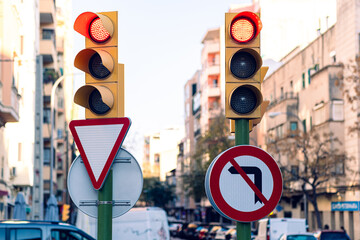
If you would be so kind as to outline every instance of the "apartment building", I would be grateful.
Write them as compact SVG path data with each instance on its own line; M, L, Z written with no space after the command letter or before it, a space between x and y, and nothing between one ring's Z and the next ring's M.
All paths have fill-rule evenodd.
M144 178L151 177L156 177L160 179L160 181L165 181L167 173L171 171L176 168L176 164L178 153L178 144L183 137L183 133L184 131L182 126L173 126L161 130L152 134L146 135L144 139L144 156L142 165Z
M72 109L64 105L65 100L64 85L70 95L68 99L72 100L72 77L68 62L71 55L71 44L69 44L69 17L71 0L60 0L60 6L56 7L54 0L24 1L16 1L2 0L0 4L0 52L1 56L0 65L1 76L0 83L0 186L0 219L12 218L15 199L18 192L23 192L27 205L27 218L43 219L46 200L49 194L50 164L50 138L51 134L50 115L50 104L52 84L66 71L71 77L65 80L66 84L61 84L55 92L54 123L54 156L53 185L60 205L65 202L66 190L66 176L69 158L71 153L69 143L66 137L66 120L70 118L71 114L65 114L65 109ZM64 30L57 37L55 32L59 26ZM63 16L58 24L56 10L59 16ZM44 184L46 189L44 198ZM45 175L45 185L43 181Z
M24 24L21 17L21 5L19 2L5 1L0 1L0 43L0 95L0 219L11 217L14 205L14 200L19 189L14 188L12 181L16 175L16 169L15 164L18 160L22 161L21 154L21 150L14 152L12 156L8 153L15 147L22 147L26 145L21 142L14 142L13 140L15 137L8 127L10 123L19 123L20 119L20 105L24 103L21 99L20 91L21 83L19 70L24 67L25 68L30 65L23 59L24 49L24 31L23 33Z
M201 108L200 81L201 71L196 71L191 79L186 82L184 89L185 129L185 136L179 144L179 152L177 160L176 175L176 194L177 198L175 203L176 215L177 218L186 219L190 221L193 220L193 213L196 208L194 199L188 195L184 185L184 176L190 174L193 168L192 161L192 157L195 152L195 148L196 140L201 134L200 116Z
M195 202L194 198L190 196L184 187L182 180L184 176L191 173L196 166L193 157L195 153L197 139L207 131L212 119L220 115L222 111L221 105L222 99L222 95L220 77L220 28L207 30L202 41L203 47L201 53L201 70L196 71L192 78L187 81L184 88L185 120L185 137L179 145L179 154L177 166L176 179L176 194L178 198L176 202L176 217L190 221L201 221L206 214L206 209L212 210L210 203L206 200L199 202Z
M319 133L332 133L342 144L333 143L332 148L344 152L349 160L339 161L334 171L334 178L318 187L319 196L317 201L323 225L327 224L332 229L345 228L352 239L359 239L360 233L358 227L360 223L359 205L360 195L359 172L360 168L359 141L359 131L349 132L349 127L354 126L358 120L359 115L358 100L350 103L343 93L344 89L340 83L350 74L343 66L349 64L359 55L359 41L360 25L357 20L360 12L360 6L356 0L338 0L337 5L337 22L304 48L296 48L281 60L282 65L264 80L262 88L264 99L269 100L270 104L261 123L257 128L252 137L256 138L258 145L267 150L272 143L279 141L288 141L295 132L308 132L313 130ZM310 230L315 230L323 226L317 226L316 216L312 204L305 198L298 180L291 183L284 183L284 189L283 196L274 214L279 217L307 217ZM288 166L295 164L283 155L279 160L279 155L273 152L274 159ZM342 180L336 181L335 176L338 180L339 175ZM300 166L294 166L294 171Z
M40 31L40 54L42 57L43 79L43 122L42 126L43 148L43 178L44 200L45 204L51 193L55 195L60 207L65 203L69 203L66 182L67 172L71 162L71 147L70 138L68 132L68 123L71 117L71 105L68 101L72 101L72 68L69 62L72 64L71 44L69 45L70 22L71 1L39 0L39 8L40 22L39 27ZM53 110L53 126L51 126L51 113ZM54 85L58 79L62 79L59 85ZM53 152L51 152L51 144L53 144ZM53 98L53 107L51 104L51 98Z

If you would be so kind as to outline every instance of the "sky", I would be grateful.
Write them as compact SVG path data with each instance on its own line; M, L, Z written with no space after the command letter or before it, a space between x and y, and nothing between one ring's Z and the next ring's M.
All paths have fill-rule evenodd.
M73 23L78 15L86 11L96 12L111 11L118 11L118 45L119 63L125 64L125 116L131 118L132 124L125 142L141 157L143 135L161 130L169 126L178 125L184 125L184 85L201 66L200 59L202 46L201 42L207 31L224 25L225 12L234 4L249 4L252 0L183 0L179 1L165 0L134 0L130 1L112 0L73 0ZM263 29L261 33L262 49L263 58L271 58L278 60L297 45L309 42L317 35L317 28L322 25L322 33L325 29L326 25L330 26L336 21L336 0L261 0ZM84 37L74 32L74 57L84 46ZM75 88L84 84L84 76L75 74Z
M117 1L74 0L73 5L73 23L78 15L86 11L96 12L111 11L118 11L118 37L119 62L125 64L125 115L131 119L132 125L126 139L134 143L134 138L141 141L141 137L146 134L158 131L170 126L184 124L184 85L200 67L200 58L202 46L201 42L208 29L220 27L223 23L225 14L234 0L185 0L179 1L163 0ZM74 57L84 46L84 38L79 34L74 34ZM84 77L82 75L75 75L75 86L82 86ZM249 1L236 1L235 4L244 3L249 3ZM143 143L137 141L137 145Z

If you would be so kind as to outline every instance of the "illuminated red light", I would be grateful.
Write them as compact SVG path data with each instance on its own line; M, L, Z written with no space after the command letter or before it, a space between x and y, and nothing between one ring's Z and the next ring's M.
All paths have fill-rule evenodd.
M91 39L95 41L96 42L101 43L106 41L110 38L110 34L104 27L100 18L98 17L91 22L89 29L89 31Z
M232 22L230 31L232 38L238 42L242 43L251 41L255 36L256 31L257 31L253 22L250 20L246 18L240 18L236 19Z

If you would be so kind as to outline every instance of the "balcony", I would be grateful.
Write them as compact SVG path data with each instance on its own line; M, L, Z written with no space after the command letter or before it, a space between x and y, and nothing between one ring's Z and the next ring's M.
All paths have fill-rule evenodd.
M209 111L209 118L212 119L210 118L215 118L221 115L221 113L222 109L218 107L219 108L210 108Z
M54 83L59 77L58 71L57 73L54 68L45 68L43 74L43 82L46 83L50 83L50 82Z
M0 127L5 125L8 122L18 122L19 120L19 102L20 96L17 91L18 90L14 87L10 87L9 85L10 91L6 88L0 83Z
M214 86L216 87L212 86L214 87L210 87L207 89L208 97L220 97L220 90L219 86Z
M55 15L55 1L53 0L40 0L39 4L40 6L40 24L50 24L54 23Z
M277 108L281 106L285 106L284 110L285 108L286 110L286 106L293 106L298 104L298 100L299 98L298 94L297 94L293 92L285 92L278 98L270 102L268 109L270 109L276 106Z
M216 63L207 64L207 66L205 68L204 73L206 76L213 75L219 75L220 73L220 66L219 64L215 62Z
M42 29L42 34L40 42L40 53L43 57L43 60L44 64L53 63L56 58L56 51L55 34L54 29Z

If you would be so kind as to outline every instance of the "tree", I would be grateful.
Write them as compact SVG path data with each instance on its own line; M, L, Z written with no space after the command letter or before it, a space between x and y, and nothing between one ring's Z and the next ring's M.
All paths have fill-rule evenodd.
M192 156L191 161L190 172L186 173L183 177L184 188L186 191L188 196L192 196L196 202L200 202L202 198L206 196L205 191L204 182L207 169L210 164L215 157L222 152L234 145L233 141L229 139L229 130L228 123L224 115L221 114L210 120L209 129L197 140L195 154Z
M339 75L336 84L338 84L342 90L344 99L347 103L351 105L351 110L358 113L358 107L360 100L360 55L354 59L356 60L351 61L347 64L341 64L342 70ZM358 119L354 121L354 124L347 129L349 133L356 132L360 133L360 128L359 113L358 115Z
M318 228L322 228L322 224L321 217L317 202L319 196L326 193L326 185L334 182L345 177L345 155L344 151L340 149L341 143L337 137L332 133L321 133L315 129L311 129L308 133L303 132L291 133L285 138L279 139L268 144L268 151L277 156L279 164L283 174L284 186L284 191L289 190L290 184L295 182L299 183L301 189L299 189L301 193L306 195L307 198L313 206L315 211Z
M158 177L153 177L149 178L144 178L143 188L143 192L141 196L140 197L140 201L146 202L146 206L156 206L165 209L167 204L175 199L174 186L171 186L165 182L161 182Z

